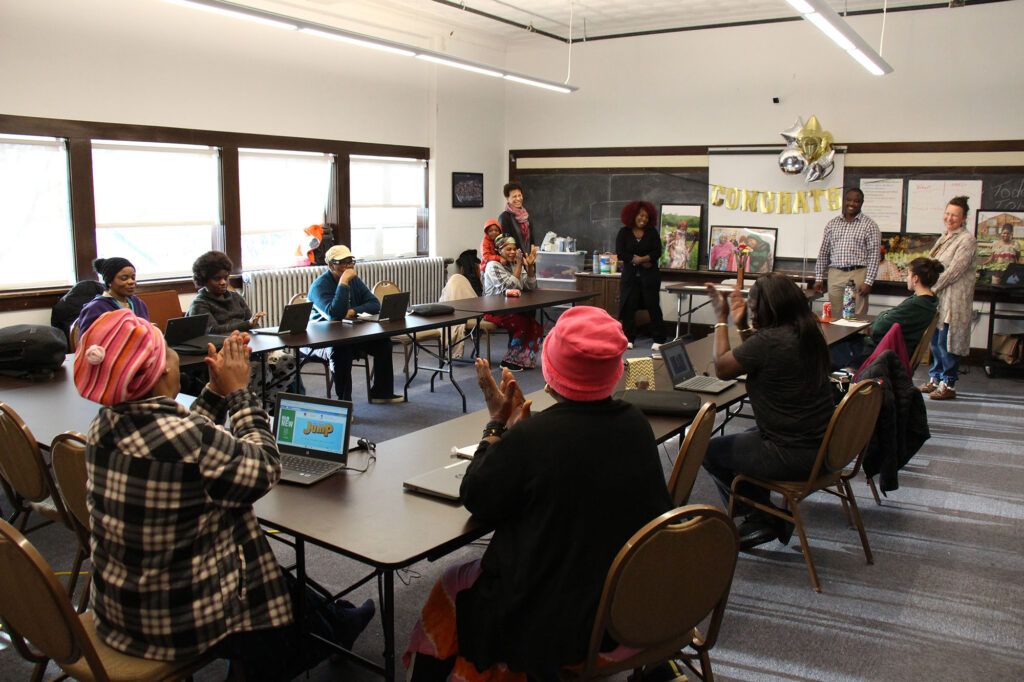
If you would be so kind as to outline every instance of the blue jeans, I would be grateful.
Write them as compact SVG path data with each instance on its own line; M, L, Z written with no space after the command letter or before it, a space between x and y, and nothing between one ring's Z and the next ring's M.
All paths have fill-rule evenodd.
M949 327L948 323L943 323L935 332L930 343L930 348L932 356L932 363L929 370L929 375L933 382L943 382L950 387L954 386L958 377L960 361L962 356L947 352L947 346Z

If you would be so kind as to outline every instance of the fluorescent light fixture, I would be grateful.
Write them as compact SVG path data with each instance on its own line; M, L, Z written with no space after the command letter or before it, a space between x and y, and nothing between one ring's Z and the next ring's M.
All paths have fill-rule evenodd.
M279 19L268 17L262 14L223 6L219 4L211 4L189 0L163 0L169 3L231 17L238 18L260 24L290 30L295 30L299 27L292 23Z
M440 57L429 54L425 54L421 53L416 55L417 58L430 62L460 69L492 77L502 77L504 74L498 71L458 61L448 58Z
M546 82L515 75L511 74L505 74L504 79L523 84L530 85L563 93L570 93L576 88L572 88L554 83Z
M807 20L813 24L873 75L882 75L891 73L895 70L844 20L833 10L826 0L785 0Z
M579 89L574 86L536 78L487 65L451 57L442 53L326 25L311 22L222 0L163 0L172 4L202 10L308 34L403 56L414 57L434 63L492 77L502 77L510 81L562 93L570 93Z
M404 56L415 56L415 52L411 50L401 48L378 42L352 37L336 32L331 32L318 29L306 28L301 28L299 32L337 41L383 51Z

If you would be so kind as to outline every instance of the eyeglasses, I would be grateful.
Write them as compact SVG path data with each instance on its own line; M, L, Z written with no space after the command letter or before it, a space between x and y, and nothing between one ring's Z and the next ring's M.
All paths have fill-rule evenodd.
M355 263L355 258L347 258L339 260L337 259L329 261L329 265L351 265Z

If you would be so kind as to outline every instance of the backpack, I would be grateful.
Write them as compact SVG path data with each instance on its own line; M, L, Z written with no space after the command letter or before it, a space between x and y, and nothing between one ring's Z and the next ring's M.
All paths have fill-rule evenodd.
M68 349L67 342L62 332L54 327L45 325L19 324L0 329L0 374L39 381L52 379L54 371L60 368L64 362Z
M66 341L70 342L70 328L79 315L82 308L97 295L103 293L104 287L100 282L93 280L84 280L75 284L54 306L51 313L51 325L63 331Z

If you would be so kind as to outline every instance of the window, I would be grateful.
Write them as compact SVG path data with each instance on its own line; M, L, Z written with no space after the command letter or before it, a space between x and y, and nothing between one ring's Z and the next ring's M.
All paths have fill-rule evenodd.
M241 244L243 265L246 270L270 267L293 266L307 251L304 231L308 226L323 223L330 185L333 157L329 154L297 152L278 152L271 150L239 149L239 178L241 213Z
M350 163L350 185L351 249L358 258L387 258L417 255L417 224L426 209L426 160L358 156L352 155Z
M0 250L0 289L9 289L53 285L64 285L74 282L73 242L71 228L67 150L64 141L54 138L2 135L0 139L0 239L4 247Z
M216 148L191 145L94 141L92 147L96 225L96 246L99 257L121 256L132 262L140 279L188 275L195 257L212 248L214 231L220 228L219 157Z

